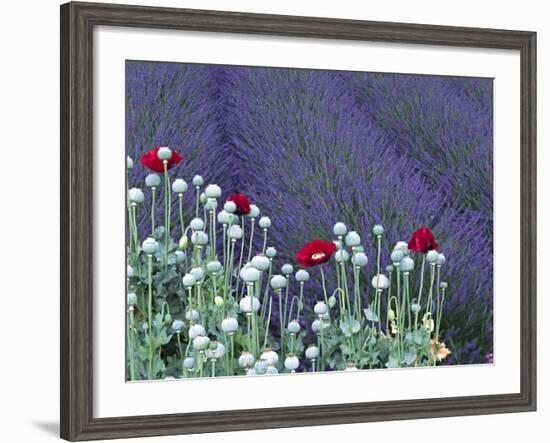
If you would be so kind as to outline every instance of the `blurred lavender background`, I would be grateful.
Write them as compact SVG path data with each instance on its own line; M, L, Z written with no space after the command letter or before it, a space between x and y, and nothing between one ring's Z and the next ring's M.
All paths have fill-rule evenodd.
M408 240L416 228L429 225L448 260L442 274L449 283L449 297L443 322L444 338L453 353L445 364L484 363L493 349L493 154L493 84L491 79L287 69L142 62L127 62L127 152L136 164L129 177L130 186L144 187L144 178L149 172L139 164L139 157L157 145L171 146L185 158L170 174L190 182L194 174L203 175L206 183L218 183L224 192L222 199L235 192L245 193L272 221L268 244L277 247L279 264L290 262L297 268L294 255L304 243L315 238L332 239L332 225L339 220L360 233L370 259L367 273L373 273L375 250L369 229L377 222L385 226L383 261L388 265L390 248L399 240ZM139 227L143 236L150 228L147 188L146 200ZM320 285L313 281L306 296L310 303L319 298ZM194 193L186 193L186 218L191 217ZM259 230L256 237L261 248ZM162 220L160 203L158 219Z

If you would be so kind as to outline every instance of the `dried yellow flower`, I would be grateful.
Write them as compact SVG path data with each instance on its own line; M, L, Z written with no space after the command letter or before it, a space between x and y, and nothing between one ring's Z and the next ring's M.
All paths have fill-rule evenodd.
M436 361L441 361L451 354L451 352L446 346L444 342L439 342L437 338L435 338L431 340L431 352L432 356L438 360Z

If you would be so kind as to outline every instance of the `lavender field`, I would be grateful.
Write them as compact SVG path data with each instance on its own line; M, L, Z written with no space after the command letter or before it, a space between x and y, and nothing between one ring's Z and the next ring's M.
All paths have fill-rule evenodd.
M384 267L391 262L390 254L396 241L406 240L418 227L429 226L446 258L443 275L449 284L441 327L441 338L452 352L441 364L487 363L493 352L493 88L492 79L270 68L222 66L129 61L127 65L127 154L137 166L141 157L156 146L169 146L184 158L169 171L172 178L181 177L189 183L189 191L183 194L183 217L189 221L196 213L196 196L190 180L197 174L222 188L221 205L233 193L243 194L271 220L267 245L278 250L272 266L288 263L299 269L295 255L306 242L315 239L334 240L333 225L340 220L359 234L369 261L361 278L370 286L370 276L376 274L377 243L371 227L379 223L385 228L381 258ZM150 170L135 166L128 171L128 186L142 188L145 198L137 214L137 232L142 240L151 230L151 189L143 185ZM315 318L313 308L323 291L319 274L313 271L304 293L302 328L304 344L316 342L307 325ZM171 235L177 240L181 235L178 219L178 199L173 198ZM163 220L165 187L158 187L154 217ZM280 305L273 303L271 314L273 335L280 334ZM256 226L257 231L252 241L255 249L263 249L262 231ZM335 268L327 264L325 271L329 287L336 278ZM171 317L183 316L182 307L170 300ZM415 279L410 290L416 291L419 284ZM224 249L220 232L216 242ZM300 289L291 289L290 299ZM238 247L234 255L238 261L240 252Z

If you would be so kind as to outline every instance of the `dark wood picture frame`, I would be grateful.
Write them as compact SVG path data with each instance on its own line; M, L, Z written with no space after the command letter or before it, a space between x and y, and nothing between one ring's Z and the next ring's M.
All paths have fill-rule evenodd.
M532 411L536 409L536 33L530 32L287 16L87 3L69 3L61 6L61 161L61 215L61 304L61 390L60 395L61 437L69 441L243 430L468 415ZM521 58L521 233L521 310L520 393L461 397L227 411L161 415L97 418L93 417L93 229L93 183L92 104L93 28L99 25L307 37L518 50Z

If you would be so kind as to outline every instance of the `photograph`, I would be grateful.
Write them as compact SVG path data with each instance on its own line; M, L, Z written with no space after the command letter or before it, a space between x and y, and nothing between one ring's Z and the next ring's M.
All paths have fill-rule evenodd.
M112 294L126 299L126 356L126 381L186 379L387 369L494 364L493 329L493 151L493 78L132 60L125 60L125 165L120 157L120 174L126 174L126 294Z

